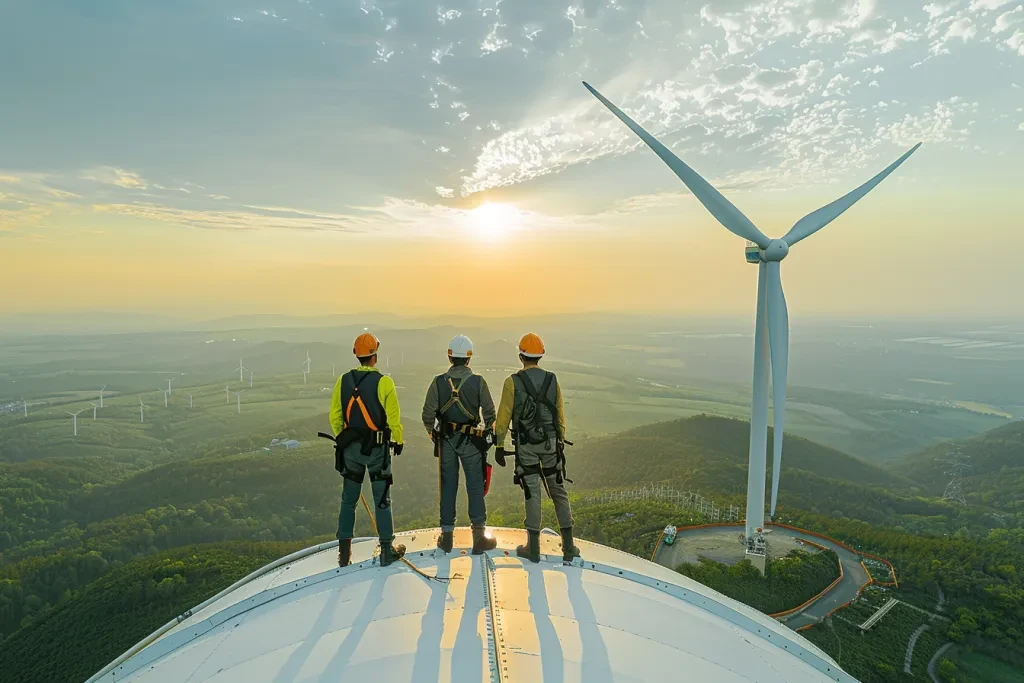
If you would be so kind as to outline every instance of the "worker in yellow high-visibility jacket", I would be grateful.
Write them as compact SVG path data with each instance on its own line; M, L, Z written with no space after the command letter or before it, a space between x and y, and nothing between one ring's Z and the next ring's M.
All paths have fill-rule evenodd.
M355 339L353 352L361 365L339 377L333 390L330 420L338 443L341 456L339 470L344 479L337 535L339 542L338 566L346 566L350 562L355 513L365 473L369 471L375 506L375 515L380 545L380 566L386 566L404 556L405 545L393 546L394 528L389 489L393 482L391 455L401 455L403 447L403 435L400 407L393 378L381 374L376 368L379 341L373 334L363 333Z

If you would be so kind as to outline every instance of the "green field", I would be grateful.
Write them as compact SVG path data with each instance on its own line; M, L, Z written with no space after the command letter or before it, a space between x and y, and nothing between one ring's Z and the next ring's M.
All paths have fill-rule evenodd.
M973 652L963 647L955 647L946 653L945 658L950 659L956 667L954 675L957 683L1024 683L1024 668L1016 667L979 652Z

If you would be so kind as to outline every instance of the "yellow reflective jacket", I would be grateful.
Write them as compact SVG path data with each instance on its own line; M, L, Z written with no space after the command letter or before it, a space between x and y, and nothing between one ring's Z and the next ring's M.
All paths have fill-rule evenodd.
M396 389L393 379L388 376L383 376L378 383L378 398L386 413L392 441L399 444L403 443L403 428L401 422L401 413ZM341 384L343 376L339 376L334 387L330 412L330 421L336 437L344 428L345 424L341 393ZM375 368L361 365L356 371L363 372L380 372Z

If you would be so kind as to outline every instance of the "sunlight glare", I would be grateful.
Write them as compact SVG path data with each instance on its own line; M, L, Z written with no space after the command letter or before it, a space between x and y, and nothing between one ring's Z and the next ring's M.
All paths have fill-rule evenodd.
M520 214L514 207L498 203L487 202L469 212L470 225L477 236L488 241L494 241L502 238L515 228Z

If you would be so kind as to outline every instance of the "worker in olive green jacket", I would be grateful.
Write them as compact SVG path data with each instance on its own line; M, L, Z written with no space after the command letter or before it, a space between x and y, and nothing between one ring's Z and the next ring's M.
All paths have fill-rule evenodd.
M519 357L524 369L505 379L495 425L496 462L504 467L507 454L503 446L506 433L511 428L516 449L514 481L524 490L526 514L524 525L528 534L528 544L517 548L517 555L535 562L540 561L539 538L541 523L541 485L553 502L562 537L563 560L567 562L580 555L573 543L573 520L568 496L564 484L566 480L564 450L566 426L561 388L554 374L539 367L539 361L546 351L542 339L534 333L523 336L519 344Z
M353 351L361 366L340 376L334 388L330 413L330 421L336 436L339 470L344 479L337 535L339 542L339 567L350 563L356 505L359 501L365 473L369 472L375 507L375 516L380 545L380 565L387 566L404 555L405 545L391 546L395 537L389 487L393 484L391 454L400 455L403 448L403 434L400 408L393 378L381 374L376 367L379 342L374 335L365 332L355 339Z

